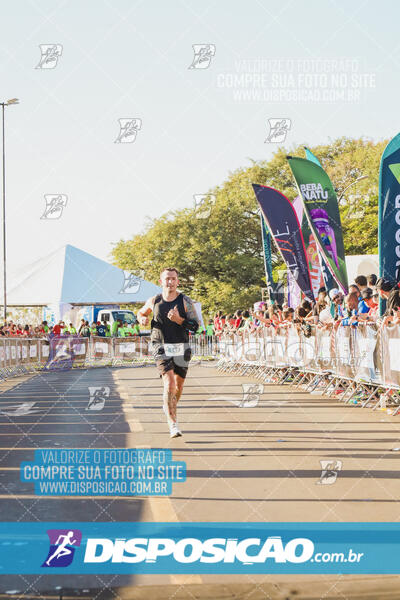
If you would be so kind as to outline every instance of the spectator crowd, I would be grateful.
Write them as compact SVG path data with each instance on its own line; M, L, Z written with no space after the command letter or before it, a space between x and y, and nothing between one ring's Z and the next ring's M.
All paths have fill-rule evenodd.
M349 287L349 293L345 296L339 288L334 288L327 291L325 287L320 287L316 301L303 299L297 307L291 307L286 303L280 304L274 303L258 302L254 307L247 310L238 310L233 314L225 314L219 309L213 319L209 319L204 327L200 327L196 334L197 337L219 336L223 333L241 333L247 331L251 333L262 327L286 327L292 324L306 335L310 335L312 325L325 329L337 328L343 326L357 327L361 323L396 324L400 323L400 285L383 278L378 279L375 274L366 277L360 274ZM78 328L61 320L52 327L46 320L35 326L27 324L23 326L10 321L0 327L0 337L44 338L49 339L55 336L106 337L128 337L140 335L139 323L131 324L120 321L111 323L98 321L90 323L82 318ZM383 318L379 316L379 298L386 300L386 308Z
M78 328L74 327L73 323L66 323L62 320L53 326L45 320L39 325L34 326L27 324L23 326L15 323L11 320L4 325L0 327L0 336L6 337L33 338L41 338L50 339L56 336L76 336L89 338L93 336L108 337L128 337L138 335L140 331L138 323L128 324L127 322L117 321L113 322L111 326L108 322L92 322L91 326L89 322L82 319Z
M255 309L238 310L233 314L224 314L223 311L218 311L202 333L206 335L220 335L224 333L241 333L247 331L251 333L262 327L285 327L293 325L307 336L311 334L311 325L326 329L345 327L357 327L360 323L367 324L375 323L394 324L400 323L400 285L383 278L377 279L377 275L373 274L367 277L359 275L349 287L346 297L339 288L334 288L327 291L325 287L320 287L316 301L302 300L297 307L290 307L287 303L281 304L260 302L255 305ZM383 317L379 316L379 298L386 301L386 308Z

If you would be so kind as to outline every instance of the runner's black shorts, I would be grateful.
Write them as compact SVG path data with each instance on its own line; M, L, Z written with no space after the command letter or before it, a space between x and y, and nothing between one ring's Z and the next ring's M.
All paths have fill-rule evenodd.
M189 363L191 356L191 348L186 348L184 355L176 356L167 356L162 352L158 352L155 356L156 364L160 377L169 371L174 370L172 371L185 380L188 371Z

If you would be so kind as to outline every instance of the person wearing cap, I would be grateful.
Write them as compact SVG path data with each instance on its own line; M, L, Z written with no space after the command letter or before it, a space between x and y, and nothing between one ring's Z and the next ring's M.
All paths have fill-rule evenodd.
M358 305L358 320L365 321L376 322L377 312L378 306L379 304L377 300L378 296L376 292L375 295L371 288L368 288L361 293L362 299Z
M335 324L335 328L337 328L341 325L342 326L351 326L356 327L358 323L358 296L357 292L350 292L346 297L344 302L345 306L342 316L339 316Z
M340 296L341 293L339 289L337 288L333 288L329 291L328 295L331 302L333 302L336 298Z
M361 314L365 314L369 312L370 311L370 307L368 303L368 301L372 301L372 293L373 293L372 289L367 287L367 288L362 291L361 294L361 300L359 300L358 307L358 312Z
M105 337L106 335L106 328L105 323L104 323L100 321L97 322L96 331L96 335L100 337Z
M334 288L329 291L329 298L331 303L330 308L330 312L333 320L337 320L338 318L343 317L343 306L342 308L343 300L343 294L338 288Z

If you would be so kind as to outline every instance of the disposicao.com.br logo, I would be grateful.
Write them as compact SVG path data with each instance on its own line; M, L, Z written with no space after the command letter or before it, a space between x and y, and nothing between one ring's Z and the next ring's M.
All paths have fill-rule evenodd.
M38 522L0 522L0 563L4 574L52 573L97 574L169 574L173 573L192 574L225 574L286 573L290 574L353 573L400 573L400 565L397 559L400 548L400 523L291 523L190 522L180 523L116 522L97 522L46 523Z
M280 563L290 562L295 563L307 562L314 554L314 544L310 539L302 538L296 538L289 541L284 545L280 536L272 536L263 541L261 538L248 538L243 540L223 538L211 538L203 540L191 537L181 539L177 541L171 538L142 538L118 539L114 541L110 539L88 539L84 560L85 563L102 563L110 560L114 563L138 563L142 562L153 563L163 557L171 557L176 563L232 563L238 561L244 564L264 563L268 558Z
M264 539L253 537L241 539L235 538L212 538L202 539L191 537L177 539L165 537L103 538L87 538L83 560L84 565L112 563L111 565L141 563L158 563L169 564L171 568L175 565L202 564L233 564L250 565L270 563L283 564L287 563L300 564L310 561L320 563L355 562L360 560L364 553L356 553L351 549L347 552L323 552L314 553L315 549L313 541L308 538L292 538L285 543L280 536L270 536ZM73 545L80 546L79 531L53 530L48 532L51 542L49 553L42 566L68 566L72 561L74 549Z
M46 530L50 541L50 547L46 558L41 567L51 567L56 568L69 566L72 562L75 552L75 548L80 546L82 538L82 533L80 530L66 529L54 529L50 530Z

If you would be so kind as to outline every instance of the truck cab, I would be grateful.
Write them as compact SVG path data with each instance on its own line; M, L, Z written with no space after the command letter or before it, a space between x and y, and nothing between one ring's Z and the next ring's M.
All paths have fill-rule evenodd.
M131 310L117 309L100 309L95 320L103 322L108 322L110 326L115 322L119 320L123 322L127 322L128 325L132 324L133 325L137 323L137 319L135 315Z

